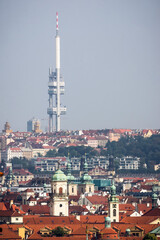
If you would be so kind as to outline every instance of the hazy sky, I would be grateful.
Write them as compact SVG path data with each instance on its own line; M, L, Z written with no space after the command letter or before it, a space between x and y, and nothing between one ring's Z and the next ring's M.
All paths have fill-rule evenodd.
M160 128L160 0L154 0L32 0L0 0L0 132L4 127L4 123L8 120L13 131L26 131L27 121L33 117L41 119L43 129L48 123L47 109L48 105L48 70L51 65L55 69L55 52L56 10L59 14L59 25L61 41L61 71L66 84L66 91L62 99L62 104L67 106L67 114L61 118L61 129L74 129L135 128Z

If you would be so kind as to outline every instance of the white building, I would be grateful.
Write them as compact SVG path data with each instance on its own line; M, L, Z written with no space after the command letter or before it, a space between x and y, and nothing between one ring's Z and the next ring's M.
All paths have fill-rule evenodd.
M137 157L127 156L126 157L118 158L115 159L119 160L119 169L131 169L135 170L139 169L140 163L140 158Z
M60 166L61 170L62 168L66 168L66 163L67 165L66 158L67 157L56 157L50 158L44 157L40 157L38 158L34 161L35 167L38 170L42 172L45 171L50 171L52 172L57 170L60 163L61 168Z
M6 155L6 160L8 161L13 158L16 157L18 158L23 157L23 153L21 149L17 147L12 147L14 148L9 147L7 150Z

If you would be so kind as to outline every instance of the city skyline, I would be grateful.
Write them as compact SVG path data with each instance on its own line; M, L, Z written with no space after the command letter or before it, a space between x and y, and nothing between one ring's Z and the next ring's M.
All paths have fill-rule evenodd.
M147 0L137 1L116 0L112 1L73 1L37 0L33 1L7 0L0 0L0 29L1 33L0 46L0 74L1 78L0 99L1 116L0 121L0 132L7 120L14 131L26 131L28 120L35 117L48 124L47 120L48 94L48 69L50 65L55 70L55 13L59 12L59 28L61 39L61 67L66 85L66 91L62 101L67 107L67 113L61 120L62 130L118 128L150 128L154 129L159 128L160 106L160 96L159 92L160 86L160 49L159 45L160 39L159 17L160 4L158 0L151 1Z

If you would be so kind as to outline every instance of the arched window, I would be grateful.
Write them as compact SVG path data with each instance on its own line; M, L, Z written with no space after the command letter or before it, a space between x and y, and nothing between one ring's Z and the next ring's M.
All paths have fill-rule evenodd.
M116 216L116 209L113 209L113 216Z
M59 194L62 195L63 193L63 188L61 186L59 189Z

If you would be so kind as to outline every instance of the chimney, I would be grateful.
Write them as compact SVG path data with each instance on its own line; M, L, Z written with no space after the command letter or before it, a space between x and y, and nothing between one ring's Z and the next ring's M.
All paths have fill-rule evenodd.
M10 202L10 210L11 208L13 203L13 199L11 199Z

